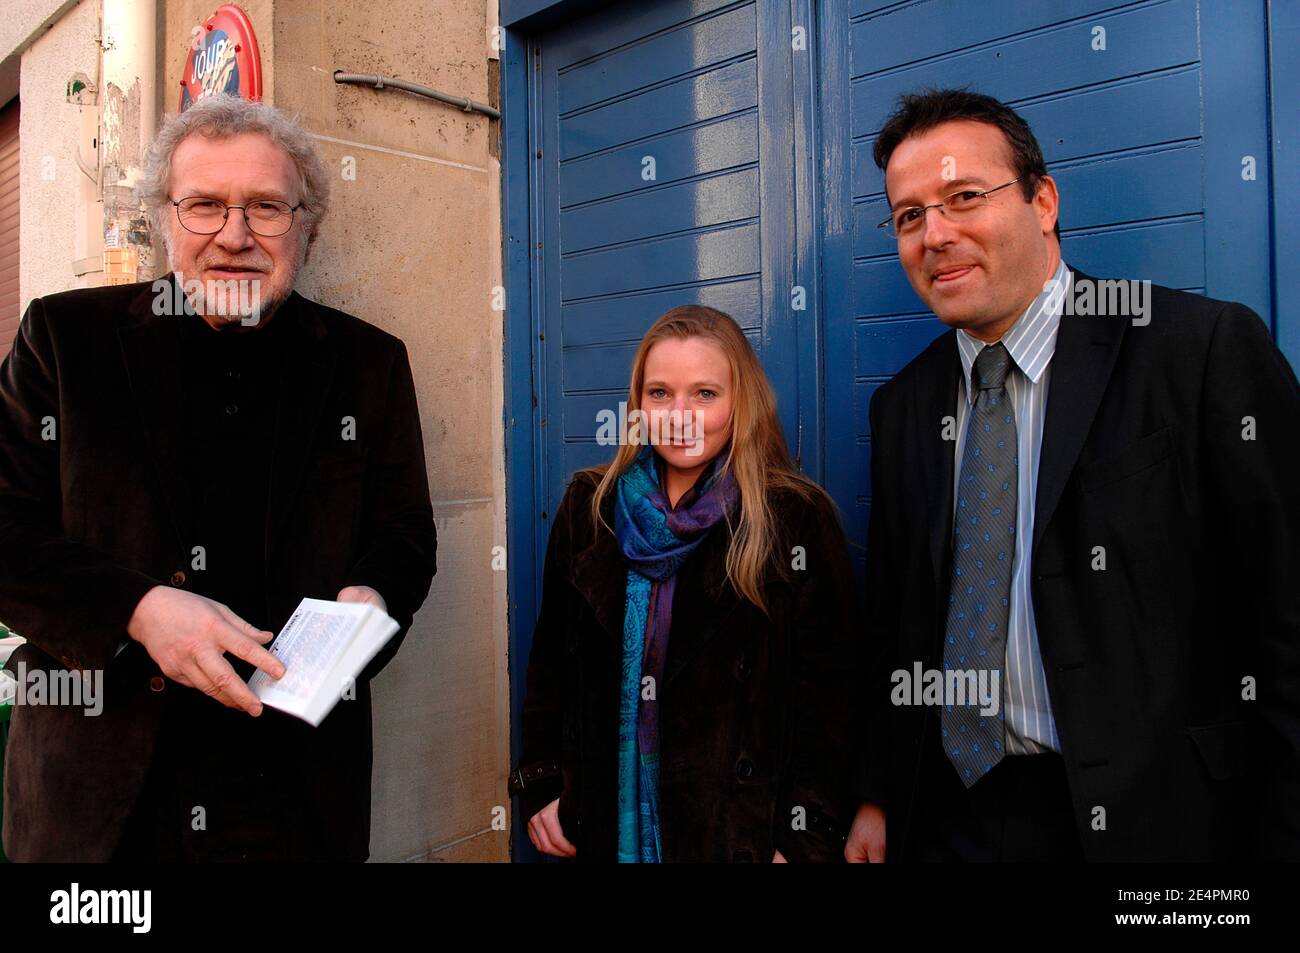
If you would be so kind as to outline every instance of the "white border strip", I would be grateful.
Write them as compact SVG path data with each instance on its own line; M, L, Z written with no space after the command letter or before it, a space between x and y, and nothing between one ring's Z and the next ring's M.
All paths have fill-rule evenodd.
M400 157L413 159L486 174L489 170L485 167L480 167L424 155L413 153L337 138L316 133L312 133L313 137L319 140Z

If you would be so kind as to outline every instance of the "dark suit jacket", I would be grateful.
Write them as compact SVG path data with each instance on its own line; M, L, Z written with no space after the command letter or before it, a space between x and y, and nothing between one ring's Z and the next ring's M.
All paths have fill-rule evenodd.
M8 667L105 671L105 710L96 718L68 706L17 706L13 714L4 774L4 845L9 856L21 861L107 860L142 786L159 730L163 693L195 691L162 678L155 663L124 631L137 603L153 585L192 585L189 504L184 476L184 413L178 317L153 314L154 286L146 283L72 291L32 300L0 377L0 619L28 639ZM364 672L354 700L341 702L317 729L303 733L310 773L302 818L326 832L340 859L364 859L368 856L371 752L370 701L365 681L391 660L431 585L436 545L415 391L404 345L396 338L354 317L303 298L295 292L273 320L295 316L310 343L287 359L278 408L265 541L268 628L277 632L303 596L333 599L344 585L368 585L380 592L401 629ZM344 415L356 418L355 441L340 440ZM43 427L56 425L55 439L43 439Z
M1063 316L1052 366L1037 488L1031 584L1038 636L1079 831L1088 860L1202 860L1244 854L1300 855L1300 798L1296 755L1300 748L1300 467L1300 397L1295 376L1257 315L1242 306L1153 286L1149 326L1133 326L1127 317ZM901 856L916 796L918 758L937 732L938 716L928 708L889 705L889 673L915 664L939 669L951 564L953 443L942 439L943 418L955 413L960 366L954 331L947 331L878 391L871 404L872 502L868 547L867 596L876 703L857 777L858 794L887 808L889 856ZM1092 569L1097 546L1106 548L1106 570ZM1242 439L1247 417L1254 418L1254 440ZM1244 679L1254 679L1253 700L1244 700Z
M788 560L793 546L804 546L805 568L770 574L764 588L770 619L727 583L724 564L730 534L725 523L715 527L680 567L674 593L664 683L659 689L662 845L665 861L768 862L778 848L789 861L839 861L853 808L849 752L854 721L856 596L844 536L828 497L811 503L784 492L773 496L777 559ZM619 702L627 565L612 531L593 532L590 504L596 481L582 471L571 482L551 529L545 565L543 602L530 654L522 721L520 824L558 797L560 825L582 861L611 862L616 859ZM613 527L613 493L604 501L606 521Z

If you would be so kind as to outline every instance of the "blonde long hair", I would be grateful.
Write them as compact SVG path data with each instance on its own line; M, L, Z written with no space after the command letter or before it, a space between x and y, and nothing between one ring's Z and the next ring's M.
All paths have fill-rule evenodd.
M718 472L731 471L739 488L740 510L726 557L726 575L735 589L766 613L767 609L761 588L763 570L776 555L772 545L774 520L769 496L773 490L788 489L806 500L826 497L822 488L799 472L789 453L776 410L776 401L764 369L737 323L726 313L701 305L684 305L669 310L653 324L642 339L634 358L627 401L628 423L613 461L584 471L599 481L591 502L593 526L610 528L601 514L602 501L614 488L619 477L631 467L642 447L629 436L634 428L632 410L639 409L647 356L652 347L662 340L700 338L716 343L726 356L731 372L733 392L731 440Z

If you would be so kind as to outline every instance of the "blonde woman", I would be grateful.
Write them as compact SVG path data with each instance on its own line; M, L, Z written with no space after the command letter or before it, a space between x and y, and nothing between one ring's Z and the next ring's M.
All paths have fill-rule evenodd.
M848 776L856 599L844 539L830 498L793 466L780 428L772 389L744 334L729 315L692 304L666 312L647 332L634 358L623 439L611 463L575 474L552 527L545 564L543 602L530 656L523 716L523 757L511 780L531 841L543 854L594 861L827 861L839 859L852 810Z

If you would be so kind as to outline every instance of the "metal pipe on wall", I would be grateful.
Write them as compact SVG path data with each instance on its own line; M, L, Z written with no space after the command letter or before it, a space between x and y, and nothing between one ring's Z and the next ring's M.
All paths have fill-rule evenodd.
M490 106L466 98L453 96L422 85L403 80L380 76L376 74L357 74L336 70L333 75L335 82L341 84L367 85L379 89L389 86L455 106L467 112L477 112L498 120L501 115L499 111Z

